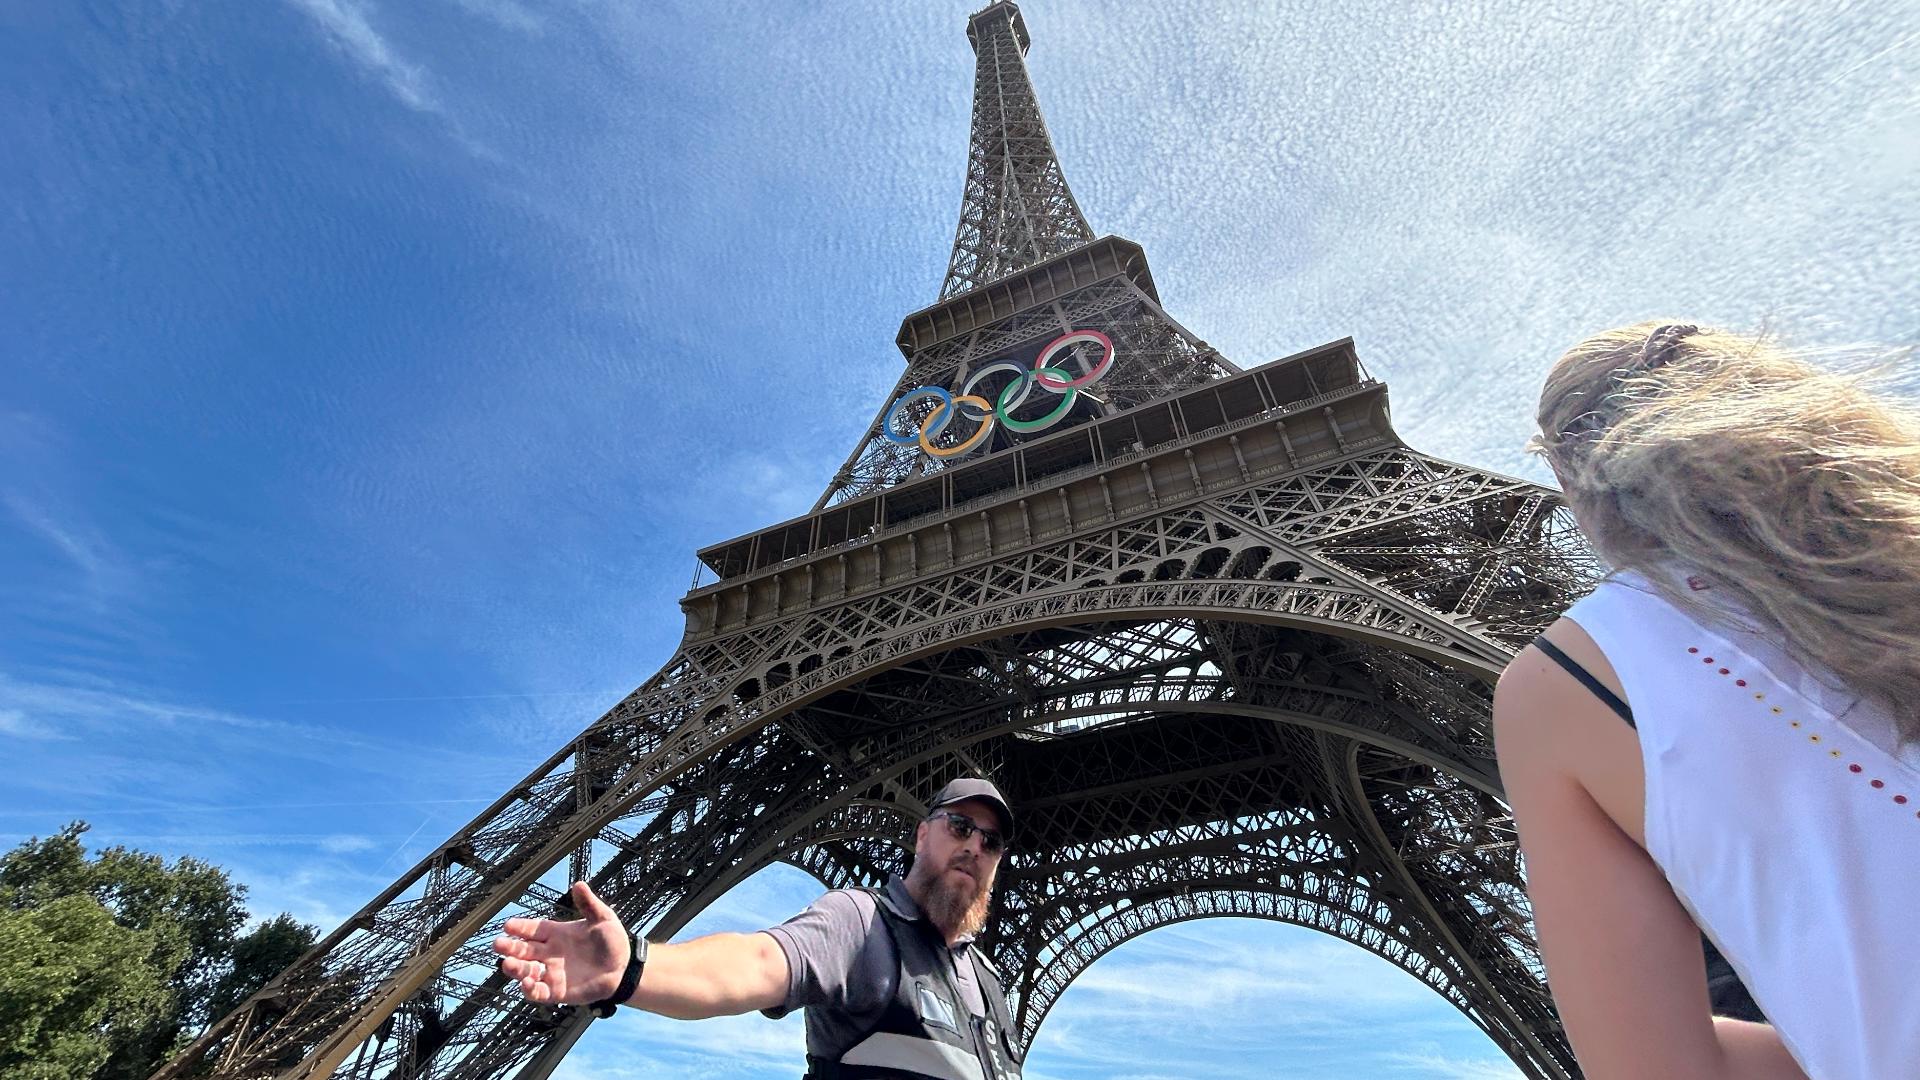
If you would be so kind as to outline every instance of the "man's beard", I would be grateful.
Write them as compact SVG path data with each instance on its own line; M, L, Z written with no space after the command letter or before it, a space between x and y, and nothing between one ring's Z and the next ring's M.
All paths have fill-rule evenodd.
M909 883L918 885L915 898L931 921L944 932L953 938L976 936L985 928L994 881L997 875L997 864L987 867L983 875L954 880L944 871L959 865L977 875L982 875L982 864L976 862L954 863L914 883L913 878L920 875L920 863L909 876Z

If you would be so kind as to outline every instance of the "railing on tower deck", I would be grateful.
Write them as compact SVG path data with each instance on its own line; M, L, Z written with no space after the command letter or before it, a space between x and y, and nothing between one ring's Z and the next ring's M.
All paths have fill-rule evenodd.
M962 516L1015 497L1053 490L1064 484L1132 462L1154 457L1176 448L1283 419L1380 387L1379 380L1370 379L1271 408L1253 415L1102 457L1098 460L944 506L938 510L871 527L866 532L724 578L714 574L704 560L697 559L689 596L708 588L763 576L820 556L860 547L898 534ZM1254 469L1251 475L1264 476L1308 466L1341 454L1369 449L1392 437L1384 434L1351 439L1345 447L1331 447L1300 457L1297 462ZM1042 540L1065 534L1071 529L1059 528L1036 534L1033 539ZM1210 486L1209 490L1239 481L1230 479Z

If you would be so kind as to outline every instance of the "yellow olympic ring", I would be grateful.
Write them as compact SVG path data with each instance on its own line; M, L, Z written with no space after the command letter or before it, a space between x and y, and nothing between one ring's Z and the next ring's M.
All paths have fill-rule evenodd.
M974 434L962 443L947 449L937 448L930 443L928 431L938 431L944 426L940 422L941 416L949 407L946 401L940 401L925 419L917 438L918 445L924 452L936 458L945 458L959 455L969 451L990 434L994 426L992 414L988 412ZM972 404L983 410L991 410L994 404L977 395L954 396L952 407L956 409L962 404Z

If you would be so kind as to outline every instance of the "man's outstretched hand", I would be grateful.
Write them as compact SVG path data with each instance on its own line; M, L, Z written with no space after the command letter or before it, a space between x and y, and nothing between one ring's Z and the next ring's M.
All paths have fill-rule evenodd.
M582 881L573 884L570 896L582 918L568 921L522 918L509 919L492 946L502 957L500 969L516 980L523 994L532 1002L578 1004L601 1001L617 990L631 953L627 932L615 913Z

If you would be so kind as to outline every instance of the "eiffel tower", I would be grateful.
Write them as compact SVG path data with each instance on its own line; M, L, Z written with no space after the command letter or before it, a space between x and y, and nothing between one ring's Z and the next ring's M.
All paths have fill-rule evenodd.
M1142 247L1119 236L1095 236L1067 185L1023 62L1030 38L1017 5L996 0L967 21L977 63L964 200L940 302L905 317L897 342L907 364L896 388L809 514L700 551L715 580L687 593L685 639L668 663L156 1075L173 1078L199 1066L221 1077L546 1078L593 1019L584 1009L527 1003L494 969L488 944L509 915L566 916L565 883L588 878L629 924L662 941L758 869L787 862L832 887L878 884L903 866L913 827L939 784L959 772L991 776L1014 802L1022 831L1002 870L989 944L1028 1046L1067 986L1105 953L1156 926L1233 915L1310 926L1388 959L1446 998L1533 1078L1579 1075L1548 998L1489 739L1490 683L1515 651L1591 585L1597 569L1554 491L1413 451L1390 426L1387 387L1367 374L1349 338L1242 370L1163 311Z

